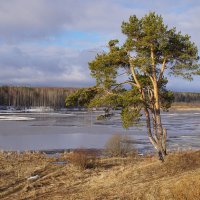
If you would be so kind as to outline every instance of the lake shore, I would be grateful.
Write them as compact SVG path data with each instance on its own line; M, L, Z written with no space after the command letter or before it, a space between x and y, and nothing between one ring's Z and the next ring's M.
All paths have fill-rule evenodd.
M170 109L171 111L175 110L174 111L178 110L176 111L181 110L179 111L184 110L182 111L186 110L185 111L189 110L187 111L192 110L200 110L200 103L186 103L181 102L177 103L173 103Z
M20 153L12 152L0 152L0 171L1 175L0 186L0 198L5 200L16 199L43 199L47 200L54 199L82 199L109 199L169 199L198 199L200 192L200 185L199 181L200 177L200 151L187 151L183 152L174 152L169 154L164 163L159 162L156 156L149 155L141 156L131 156L123 158L115 158L101 157L96 159L94 165L85 169L81 169L69 162L69 157L70 153L61 153L59 158L54 157L50 157L43 153L29 152Z

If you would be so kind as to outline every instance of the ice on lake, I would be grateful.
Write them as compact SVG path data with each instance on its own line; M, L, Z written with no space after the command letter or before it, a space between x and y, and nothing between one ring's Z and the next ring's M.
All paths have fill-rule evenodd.
M127 130L123 129L121 122L119 113L116 113L114 117L105 121L99 121L95 119L99 114L99 112L89 112L77 111L71 112L61 111L63 112L35 113L0 113L0 149L5 150L36 150L59 149L84 148L103 148L106 142L111 136L111 135L116 133L123 134L128 134L134 142L135 147L141 150L152 150L152 146L149 142L144 124L144 120L142 120L141 125L136 127L132 127ZM200 148L200 111L179 111L173 112L162 113L162 120L168 131L168 146L170 149L187 148L192 148L196 149Z

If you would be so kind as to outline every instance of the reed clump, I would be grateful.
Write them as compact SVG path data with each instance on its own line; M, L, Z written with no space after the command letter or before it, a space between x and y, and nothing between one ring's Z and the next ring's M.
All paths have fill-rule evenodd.
M68 159L72 165L73 165L78 168L82 170L89 168L94 168L96 166L97 162L97 156L95 151L93 151L85 149L78 149L69 154Z

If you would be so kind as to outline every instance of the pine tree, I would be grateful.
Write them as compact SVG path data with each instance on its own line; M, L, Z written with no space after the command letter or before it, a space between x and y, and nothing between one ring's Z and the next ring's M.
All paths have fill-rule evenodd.
M151 12L140 19L135 15L131 16L128 22L123 22L121 27L123 33L127 38L124 44L120 46L118 40L111 40L108 44L108 50L97 55L95 59L88 64L91 71L91 75L96 79L96 94L89 101L88 106L97 106L106 107L110 109L121 107L121 116L124 128L128 128L139 121L143 113L146 119L147 134L151 142L157 151L160 158L163 162L166 155L166 145L167 129L162 125L161 114L161 110L168 110L173 100L173 92L166 90L167 79L164 75L166 72L173 75L178 76L191 80L193 75L199 70L198 59L198 51L196 45L190 41L190 37L177 32L175 27L171 29L164 24L161 16ZM120 82L119 76L123 74L124 81ZM131 89L126 89L128 84Z

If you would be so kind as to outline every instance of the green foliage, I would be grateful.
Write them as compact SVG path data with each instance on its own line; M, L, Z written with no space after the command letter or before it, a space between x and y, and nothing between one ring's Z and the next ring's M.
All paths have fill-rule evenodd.
M183 35L174 28L171 29L163 23L162 17L152 12L139 19L136 15L131 16L128 22L123 22L121 28L122 28L122 32L126 37L126 41L121 47L118 40L111 40L108 44L108 51L105 51L97 55L94 60L89 63L89 67L91 71L91 76L96 79L96 87L88 89L82 89L68 97L65 105L95 107L103 107L112 110L120 107L122 111L121 114L123 125L126 128L135 124L139 121L142 109L147 109L153 114L160 111L155 105L158 107L158 103L155 103L158 96L159 107L165 110L169 109L174 99L172 92L166 89L167 80L164 76L164 71L177 76L181 76L184 78L191 79L193 74L197 73L199 68L198 61L199 57L198 56L197 46L190 41L190 37L187 35ZM123 81L120 81L119 76L122 71L125 73ZM106 115L99 117L103 119L106 116ZM128 83L130 89L126 89Z
M90 88L82 88L78 90L71 94L67 97L65 102L67 107L87 107L92 99L95 97L98 92L98 89L96 87L92 87Z
M131 126L132 126L138 123L140 119L141 115L140 110L137 108L132 107L134 108L132 108L126 107L122 109L121 116L123 127L127 129L128 128Z
M171 106L171 105L174 101L174 94L173 92L166 89L166 84L167 86L168 81L167 79L163 77L163 80L162 78L159 84L160 90L159 96L160 96L161 107L164 111L168 111L168 110Z
M121 95L113 93L112 95L112 93L110 94L102 92L103 93L101 93L97 95L96 96L96 97L92 99L89 105L89 107L106 107L110 108L115 109L121 106L122 104L122 100L123 100Z
M96 58L93 61L89 63L89 67L91 71L91 76L95 78L96 79L96 83L98 87L101 87L108 90L113 88L112 87L117 83L116 77L117 79L118 73L118 69L122 66L124 66L125 67L128 61L126 56L126 52L121 49L115 45L119 42L116 40L111 40L108 45L110 51L107 53L103 52L102 54L97 54Z
M139 19L134 15L129 18L129 22L122 22L122 32L128 37L123 47L129 52L134 52L136 55L133 64L139 68L142 72L150 74L152 73L150 63L150 49L154 49L156 65L158 66L162 64L164 58L166 58L166 63L170 73L176 75L180 75L186 78L191 79L191 75L195 73L199 66L198 63L198 50L196 45L190 41L190 36L186 35L182 35L181 32L176 33L176 28L169 29L168 26L164 25L162 17L157 15L153 12L146 15L143 18ZM159 66L157 69L159 73Z

